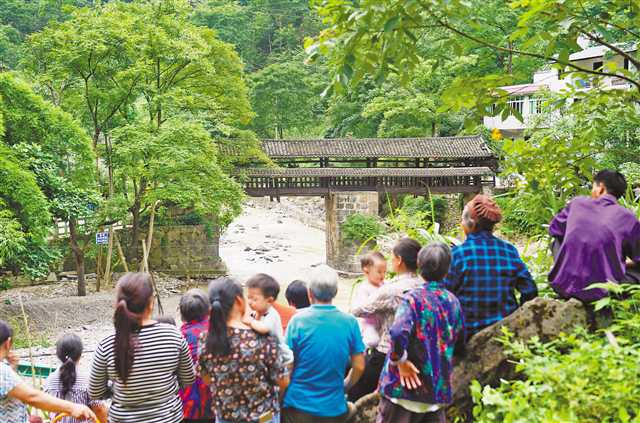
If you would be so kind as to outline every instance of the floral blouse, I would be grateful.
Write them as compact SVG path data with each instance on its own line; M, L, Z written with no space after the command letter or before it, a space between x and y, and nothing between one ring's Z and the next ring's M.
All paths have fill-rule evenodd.
M279 412L278 387L276 380L287 375L288 369L282 361L280 352L275 338L258 334L250 329L229 328L228 332L231 350L231 354L224 356L216 356L206 353L206 333L201 335L199 345L200 356L198 367L198 373L202 376L207 376L211 378L210 389L213 400L213 404L217 417L227 421L236 422L245 422L258 421L262 414L269 412Z

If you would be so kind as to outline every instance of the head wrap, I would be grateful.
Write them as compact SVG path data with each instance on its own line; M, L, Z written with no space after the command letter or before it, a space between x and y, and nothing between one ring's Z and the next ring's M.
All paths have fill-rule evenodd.
M502 219L502 213L499 207L492 198L485 195L479 194L474 197L467 205L469 209L469 216L475 221L482 218L494 223L499 223Z

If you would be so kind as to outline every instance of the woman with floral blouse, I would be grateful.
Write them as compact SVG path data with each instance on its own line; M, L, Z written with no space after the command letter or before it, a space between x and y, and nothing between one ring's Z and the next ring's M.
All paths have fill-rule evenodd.
M217 423L245 422L258 423L279 423L279 395L283 394L289 383L288 369L282 361L276 338L255 333L244 320L246 304L241 287L231 279L222 278L212 282L209 287L209 299L211 308L209 332L200 339L199 373L205 382L210 386Z

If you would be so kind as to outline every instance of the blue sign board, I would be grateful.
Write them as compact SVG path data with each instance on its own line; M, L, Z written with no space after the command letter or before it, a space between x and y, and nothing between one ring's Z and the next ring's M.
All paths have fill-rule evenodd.
M100 245L104 245L108 244L109 238L109 233L107 232L99 232L97 233L96 234L96 244Z

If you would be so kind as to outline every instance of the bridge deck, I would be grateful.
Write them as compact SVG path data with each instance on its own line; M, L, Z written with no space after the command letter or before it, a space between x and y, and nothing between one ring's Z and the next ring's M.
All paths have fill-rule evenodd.
M456 193L479 192L483 184L493 184L493 175L489 167L465 167L463 168L265 168L247 169L244 179L245 191L249 196L311 196L326 195L332 192L357 191L371 191L383 193L411 193L415 194L438 193Z

